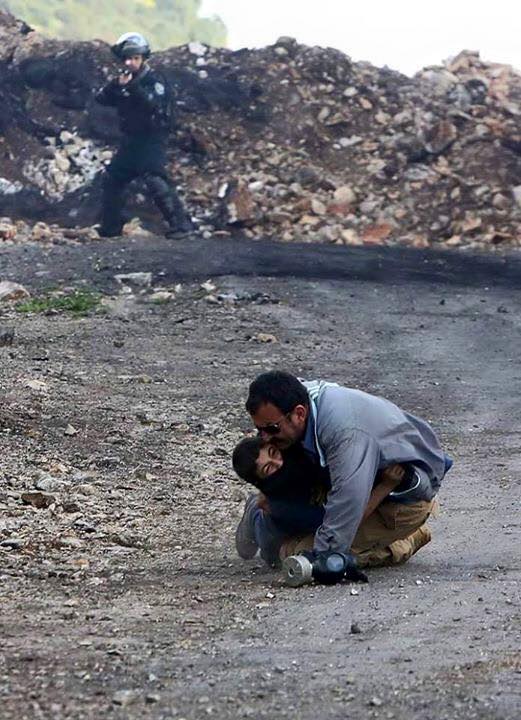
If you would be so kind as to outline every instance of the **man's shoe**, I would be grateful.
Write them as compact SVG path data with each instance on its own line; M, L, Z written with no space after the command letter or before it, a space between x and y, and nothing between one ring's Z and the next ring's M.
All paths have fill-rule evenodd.
M424 524L413 533L407 538L410 543L412 552L411 555L416 553L420 549L430 542L432 538L432 534L430 529L428 525Z
M188 238L192 234L193 230L191 229L187 231L170 229L165 232L165 236L167 239L178 240L182 240Z
M406 538L397 540L390 544L388 548L392 556L391 564L401 564L405 562L423 547L431 541L432 537L431 530L425 523L412 533Z
M253 493L248 496L245 505L243 515L238 525L235 536L235 542L237 551L240 557L246 560L252 559L256 554L259 548L255 536L254 523L256 514L259 510L257 503L257 494Z
M121 236L122 232L122 228L117 229L113 228L105 227L101 225L96 228L99 236L107 238L113 237L117 237Z
M169 239L179 240L187 238L195 232L196 228L190 218L187 217L181 220L172 221L169 228L165 233L165 237Z

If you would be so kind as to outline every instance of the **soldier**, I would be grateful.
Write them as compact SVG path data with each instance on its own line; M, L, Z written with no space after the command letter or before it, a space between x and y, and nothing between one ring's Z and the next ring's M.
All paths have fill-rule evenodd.
M123 139L103 178L102 222L98 234L107 237L120 235L122 228L123 190L133 180L141 177L168 225L168 230L165 234L168 238L181 239L193 231L193 225L174 189L165 169L167 140L171 121L171 92L165 79L148 65L147 59L150 55L150 48L145 38L137 32L123 34L111 49L113 53L124 65L118 77L113 79L97 94L96 99L100 104L116 107L118 113Z

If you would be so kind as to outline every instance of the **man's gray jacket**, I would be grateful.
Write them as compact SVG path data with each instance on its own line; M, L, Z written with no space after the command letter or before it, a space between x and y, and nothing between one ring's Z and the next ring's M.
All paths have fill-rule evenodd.
M349 551L369 499L377 471L396 463L413 465L417 482L412 500L431 500L438 490L445 471L445 455L431 427L424 421L402 410L388 400L359 391L320 381L304 382L310 400L310 415L302 445L309 452L313 453L322 466L329 469L331 485L327 498L323 523L316 532L314 549L318 551L328 550Z

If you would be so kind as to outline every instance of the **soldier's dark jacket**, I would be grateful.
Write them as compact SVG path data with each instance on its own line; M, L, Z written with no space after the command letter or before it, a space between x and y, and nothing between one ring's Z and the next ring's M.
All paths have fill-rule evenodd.
M96 96L96 101L103 105L115 107L119 116L121 132L128 136L155 136L166 137L170 128L171 116L171 92L167 83L162 75L147 65L126 85L120 85L117 78L108 83Z

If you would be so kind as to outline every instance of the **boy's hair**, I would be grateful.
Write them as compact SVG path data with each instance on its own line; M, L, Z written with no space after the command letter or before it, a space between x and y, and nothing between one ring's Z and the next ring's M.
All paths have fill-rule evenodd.
M306 388L294 375L284 371L270 371L260 375L250 384L248 397L246 403L246 409L251 416L256 413L262 404L270 403L276 407L283 413L289 413L298 405L309 406L309 397Z
M256 463L261 449L266 443L259 437L246 437L237 444L233 452L232 458L232 462L234 470L240 478L258 488L259 480Z

